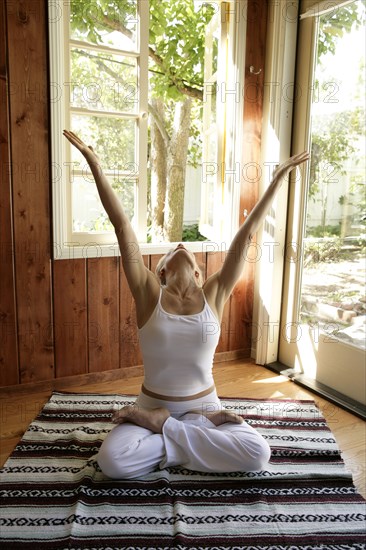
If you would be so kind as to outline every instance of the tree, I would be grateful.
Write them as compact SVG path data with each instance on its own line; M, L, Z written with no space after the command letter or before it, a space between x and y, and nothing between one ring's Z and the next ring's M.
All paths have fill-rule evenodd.
M329 14L323 15L321 18L321 25L319 25L318 46L318 59L329 52L334 54L338 40L342 38L345 33L349 33L354 25L361 25L357 3L356 3L344 6L334 6Z
M320 180L331 183L336 175L341 175L345 174L343 164L352 154L356 152L356 140L363 135L363 130L364 110L358 107L353 110L339 112L336 116L328 115L318 116L313 128L312 140L310 176L310 187L309 192L310 198L319 191Z
M338 179L339 175L345 175L344 162L356 152L359 138L364 135L364 123L365 113L363 101L358 101L360 94L364 94L364 67L359 66L358 84L354 92L355 106L336 112L319 114L312 119L312 137L309 197L314 199L320 195L322 210L322 219L321 224L325 229L328 195L328 186ZM318 41L317 61L318 67L317 71L318 79L315 84L315 90L322 90L326 92L326 97L330 103L338 101L336 91L342 87L343 82L329 76L327 69L327 59L329 62L329 55L335 55L341 41L344 36L361 26L363 22L364 14L357 3L336 9L329 18L328 14L320 18ZM350 101L350 106L354 102Z
M194 124L192 120L192 109L197 115L197 105L203 101L203 68L205 33L206 25L214 13L214 5L209 3L195 4L194 0L182 0L175 2L168 0L150 0L149 43L150 99L149 103L150 125L151 207L152 241L179 241L182 237L185 174L190 136L194 133ZM135 27L134 27L136 4L135 0L71 0L71 28L92 43L99 44L106 33L117 32L127 39L134 39ZM128 82L125 66L122 71L106 57L89 54L89 58L97 69L122 84Z

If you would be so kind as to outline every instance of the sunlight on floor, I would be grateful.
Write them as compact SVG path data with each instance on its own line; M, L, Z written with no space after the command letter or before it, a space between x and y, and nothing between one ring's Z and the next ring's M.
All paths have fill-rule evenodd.
M269 378L257 380L253 380L253 383L256 384L260 383L264 384L268 384L277 383L275 384L281 383L288 382L288 380L287 378L280 375L276 375L274 376Z
M278 384L276 385L283 384L288 384L288 380L286 377L279 375L275 375L264 379L257 380L253 380L253 384ZM272 392L270 393L271 392L266 393L266 397L270 399L277 398L283 399L287 397L288 398L283 392L277 389ZM267 389L266 392L268 391Z

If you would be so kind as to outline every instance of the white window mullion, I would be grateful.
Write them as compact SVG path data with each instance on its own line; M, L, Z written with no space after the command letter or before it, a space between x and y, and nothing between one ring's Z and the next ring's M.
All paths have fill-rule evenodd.
M66 160L66 143L61 131L68 126L65 110L65 69L68 65L68 45L65 39L65 30L68 26L69 18L68 6L66 4L61 10L57 4L48 3L49 34L49 50L50 60L49 64L50 78L50 97L51 107L50 112L52 137L51 142L51 162L53 209L53 239L54 257L60 257L61 251L68 238L68 232L69 220L67 215L68 209L68 192L66 184L65 166Z
M132 178L136 181L133 223L139 242L146 242L147 230L147 176L148 100L149 4L148 0L138 0L138 43L129 52L127 42L120 42L124 50L102 44L93 44L79 40L70 37L70 2L48 2L49 18L51 92L52 158L54 239L57 250L55 257L63 257L61 250L66 247L67 253L64 257L69 257L70 245L71 241L80 242L80 248L85 243L93 241L106 245L109 237L110 242L114 242L115 238L114 234L91 232L79 233L73 232L72 221L72 181L73 175L80 177L80 171L76 170L71 171L72 149L62 134L63 128L72 129L72 121L75 129L81 117L109 117L121 120L120 124L129 128L135 124L135 156L134 161L138 167L138 173ZM221 42L225 41L224 64L221 60L217 75L210 74L218 90L217 98L212 95L211 100L217 102L217 122L215 132L220 134L215 161L217 165L217 178L210 188L210 193L205 195L205 204L210 197L213 208L213 220L207 228L208 236L214 240L230 238L233 233L233 228L226 230L227 220L234 220L233 225L237 226L237 216L232 216L232 212L237 212L240 187L227 172L231 170L236 158L241 134L237 122L242 122L242 101L239 110L236 106L221 114L233 97L228 95L221 101L221 87L226 85L228 76L236 81L234 66L239 61L241 70L244 71L244 63L240 56L239 48L230 42L230 53L227 49L229 29L225 29L225 24L230 21L225 16L221 31ZM74 47L98 53L129 57L137 69L138 102L131 112L124 112L125 105L120 104L121 111L106 110L102 112L98 103L92 104L97 109L91 109L70 105L70 88L71 84L70 63L70 52ZM88 213L77 227L89 227L89 218ZM108 176L113 176L112 167L103 166ZM232 13L238 3L231 2L229 10L234 21ZM217 0L224 10L227 3ZM230 32L236 27L234 23L230 28ZM227 72L230 65L234 72ZM211 73L217 71L211 65ZM241 28L239 34L244 41ZM90 224L94 225L94 217ZM74 257L77 257L76 247ZM89 126L86 119L85 126ZM130 189L132 194L132 183Z
M241 179L243 123L246 31L246 5L236 2L221 1L220 10L215 14L206 31L204 86L203 168L200 232L212 240L228 247L238 228L238 213L240 201L240 191ZM212 44L215 31L219 39L217 71L212 72ZM210 121L211 103L215 99L217 116L214 124ZM216 159L213 163L211 147L213 133L216 134ZM209 88L216 84L217 98L213 98ZM213 205L213 216L209 215L208 207L210 198ZM214 168L211 164L216 164L216 174L213 174ZM211 169L211 183L208 177ZM215 185L211 184L215 175ZM210 197L214 186L214 196Z
M275 3L271 12L272 19L268 22L263 111L262 150L262 173L260 195L264 192L270 182L274 166L288 158L291 153L292 112L294 100L291 94L295 94L294 81L296 57L297 22L297 3L291 4L293 11L290 17L284 18L281 3ZM261 253L261 261L256 264L254 309L253 314L253 326L257 327L256 347L251 351L257 364L267 364L277 360L279 340L283 273L284 275L283 256L285 244L287 205L287 185L283 184L257 237L257 244Z
M303 5L305 9L300 15L300 20L311 17L319 17L328 14L332 15L339 9L352 3L355 0L320 0L311 0L309 3L309 1Z
M131 179L137 179L137 177L132 177L130 172L129 171L116 169L117 170L111 169L103 169L103 173L107 176L112 176L110 177L116 176L116 174L120 177L127 177ZM72 169L75 176L81 176L86 174L92 176L92 173L87 165L86 165L84 170L83 170L76 168Z
M137 58L139 57L139 51L133 51L114 48L108 46L96 44L91 43L73 39L69 39L69 47L76 47L81 48L85 50L91 50L100 53L104 53L116 55L121 56Z
M147 230L147 160L148 138L148 69L149 47L149 4L148 0L140 0L138 4L139 32L138 84L139 98L139 118L137 124L136 142L137 158L137 164L139 168L139 174L138 185L136 189L135 211L136 221L136 231L138 240L142 242L146 242Z
M147 185L147 100L149 4L147 0L140 0L138 6L140 28L138 45L131 51L99 44L92 44L70 38L70 3L49 2L50 78L51 112L51 141L52 163L54 255L55 259L66 258L88 257L104 255L113 255L117 253L115 233L101 232L73 232L72 223L72 184L73 178L87 175L85 170L71 168L71 148L61 133L64 128L71 129L73 115L89 117L101 117L134 121L136 130L135 162L138 166L139 172L133 176L126 170L118 172L117 176L135 181L135 213L133 222L140 241L146 241ZM134 64L137 60L139 102L131 112L91 109L70 106L70 87L71 83L70 62L70 50L75 47L99 53L129 57ZM106 175L113 178L117 174L106 165L104 169Z
M213 241L221 241L223 216L222 207L222 189L224 183L222 177L223 172L226 107L225 103L221 104L220 97L221 89L226 80L227 66L227 46L226 17L222 17L223 3L218 3L219 7L207 26L205 40L203 117L203 144L201 190L201 214L199 228L201 234ZM217 55L216 61L217 65L215 70L214 46L215 38L218 42ZM213 109L215 113L214 122L212 118Z
M97 110L89 109L81 107L70 107L70 113L79 115L96 116L114 118L134 119L138 119L140 115L139 113L123 112L103 110Z
M247 17L246 16L247 4L242 6L235 3L235 13L233 4L228 3L227 9L230 15L229 22L229 27L226 31L229 41L228 45L227 84L228 91L236 93L228 95L227 103L225 133L225 164L227 171L224 175L224 193L223 202L224 224L223 239L229 246L239 227L239 214L241 179L243 162L243 130L244 118L243 114L244 108L245 67ZM230 59L235 59L234 63L230 63ZM239 18L236 10L240 10Z

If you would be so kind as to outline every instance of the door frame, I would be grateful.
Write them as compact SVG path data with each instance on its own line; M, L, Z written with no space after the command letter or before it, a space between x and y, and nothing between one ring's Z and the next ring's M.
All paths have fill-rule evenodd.
M286 14L280 1L271 4L268 11L266 53L262 129L262 158L261 162L262 176L259 187L259 193L261 196L270 183L273 170L279 163L287 159L291 153L291 135L293 119L293 98L295 77L298 18L298 1L288 4ZM285 181L278 193L261 229L257 233L255 261L255 281L252 329L252 349L251 354L257 364L264 365L278 360L278 352L282 289L284 268L283 262L284 256L288 194L288 186Z
M344 365L340 370L338 381L329 385L332 369L331 361L326 362L321 372L314 378L307 376L299 358L299 348L313 349L314 337L310 330L298 340L298 326L292 320L297 319L300 305L301 271L301 247L306 221L305 209L307 192L307 171L309 167L303 166L293 173L289 185L283 185L277 200L258 236L257 244L260 248L260 260L256 268L252 356L257 364L268 366L277 372L284 373L296 382L309 388L364 418L366 414L362 390L365 386L365 366L364 351L358 350L352 363L352 378L347 368L351 362L346 359L351 347L355 352L355 346L344 344L341 353L336 353ZM309 124L312 95L309 84L312 80L316 55L315 41L318 16L322 14L324 2L305 0L301 5L300 25L296 22L296 32L291 35L289 23L279 20L275 8L269 15L268 30L266 64L266 82L282 82L282 90L287 83L278 68L278 63L287 64L289 70L296 71L296 95L294 99L294 112L284 110L281 101L273 101L269 87L265 88L263 126L263 159L267 161L273 135L282 140L275 152L279 160L310 148L310 128ZM329 335L317 334L322 353L330 344L337 350L338 341ZM307 358L312 370L316 371L315 353ZM337 5L342 6L353 0L333 0L332 9ZM285 347L284 341L289 333L291 342ZM264 178L264 189L268 184L268 178ZM273 159L274 151L272 147L271 158Z
M296 182L292 181L290 185L286 245L286 259L284 269L284 279L280 328L279 351L278 357L280 362L291 368L305 380L309 379L326 387L361 405L366 405L365 352L356 346L341 340L317 327L311 327L298 322L300 310L302 271L303 241L306 225L306 207L309 183L308 175L310 162L306 169L296 175ZM315 69L317 48L316 41L320 9L316 10L316 5L312 11L317 15L302 17L299 27L299 34L297 68L297 87L301 92L295 105L292 139L292 155L306 150L311 151L311 111L314 69ZM352 373L348 370L352 364Z

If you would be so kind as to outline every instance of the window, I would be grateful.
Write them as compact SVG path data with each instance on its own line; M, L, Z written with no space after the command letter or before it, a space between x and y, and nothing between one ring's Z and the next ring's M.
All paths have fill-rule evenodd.
M365 320L364 295L365 265L364 257L365 229L363 217L365 205L365 131L364 127L365 7L362 2L340 0L329 5L324 2L318 2L306 7L300 17L297 69L297 87L304 92L295 105L293 148L294 153L307 149L311 151L311 161L303 176L302 185L290 186L285 271L283 290L279 345L279 360L288 367L292 368L295 379L314 388L314 380L337 400L341 393L343 406L353 400L351 409L355 410L354 401L365 404Z
M222 2L207 26L205 44L204 75L203 134L202 175L202 191L200 231L213 241L220 242L230 241L237 228L238 217L232 214L238 210L240 192L242 149L243 92L244 87L245 43L245 31L246 15L239 3Z
M148 148L148 112L152 113L152 106L149 102L149 25L159 14L159 8L145 0L124 0L119 4L120 10L111 10L105 30L91 22L106 19L103 2L72 0L68 2L49 0L52 160L54 232L54 258L92 257L119 253L115 235L99 199L93 179L85 160L62 136L62 128L70 128L95 147L101 159L103 169L121 200L133 224L143 251L165 252L167 245L148 245L147 226L149 210L149 167L151 152ZM240 59L242 69L239 75L237 63L228 64L228 59L235 59L229 52L244 51L243 43L238 50L238 40L245 41L245 33L238 23L245 24L242 5L240 17L235 17L236 3L217 2L192 3L193 11L205 10L205 16L211 18L206 27L206 49L203 108L205 121L202 134L203 152L202 163L194 176L201 186L201 212L199 228L204 237L219 242L232 235L237 217L230 214L238 204L240 184L234 170L243 106L235 87L243 80L244 60ZM192 250L200 250L203 245L191 243ZM216 124L215 111L218 110L220 124Z
M124 20L114 20L115 26L123 26L126 32L111 31L103 33L97 32L91 37L83 27L76 24L75 19L82 20L90 6L84 2L55 3L49 4L50 46L52 141L55 225L55 257L75 257L79 255L91 256L106 247L107 254L113 253L116 240L110 223L100 202L89 168L81 154L69 145L62 136L62 129L66 127L83 136L95 136L93 143L100 157L105 172L116 191L120 196L140 239L146 234L146 205L147 119L147 93L148 3L129 0ZM103 12L95 12L94 17L103 17Z
M68 43L67 62L64 66L68 68L70 101L66 116L66 125L79 135L95 136L93 140L104 170L117 194L119 195L129 217L142 235L146 234L146 221L139 197L146 196L146 184L147 102L147 69L142 58L142 53L146 54L144 46L144 35L146 31L142 22L146 24L145 3L141 3L141 12L137 10L136 2L133 2L125 20L117 23L127 29L126 35L116 31L104 34L96 33L97 44L90 44L86 35L78 27L74 28L71 21ZM99 242L103 242L103 236L109 239L109 234L113 229L98 198L97 191L84 158L74 147L67 147L71 179L71 231L78 240L90 239L89 234L98 234ZM73 15L77 15L76 9Z
M217 191L221 186L221 179L218 168L220 161L223 162L222 141L219 136L223 133L220 126L221 116L217 117L217 112L220 107L218 97L219 85L224 79L224 67L218 65L218 50L226 49L226 24L221 25L220 11L217 11L207 26L205 42L204 77L203 133L202 184L201 188L202 198L202 216L200 222L200 230L202 234L209 235L213 241L215 219L217 215L218 204L220 196Z

